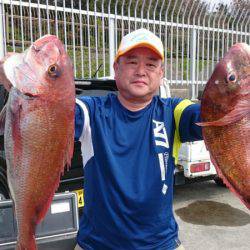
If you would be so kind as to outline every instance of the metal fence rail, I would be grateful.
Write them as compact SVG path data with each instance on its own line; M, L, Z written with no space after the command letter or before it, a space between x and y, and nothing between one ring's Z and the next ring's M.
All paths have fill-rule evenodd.
M198 87L207 81L215 65L233 43L240 42L250 43L250 9L248 1L241 6L235 4L227 5L212 5L200 0L117 0L89 0L85 1L77 0L28 0L24 1L0 0L0 52L0 57L10 51L22 51L40 36L48 33L57 35L63 42L74 64L76 78L99 77L113 75L113 62L116 51L122 36L133 30L143 27L149 29L161 38L165 48L165 74L170 84L193 84L193 99L197 96Z

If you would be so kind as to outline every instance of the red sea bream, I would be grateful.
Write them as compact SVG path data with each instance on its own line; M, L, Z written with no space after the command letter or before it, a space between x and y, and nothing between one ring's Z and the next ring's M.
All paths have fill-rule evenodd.
M206 86L202 97L201 106L201 111L204 140L209 151L213 162L219 175L232 192L238 196L248 209L250 209L250 46L243 43L238 43L231 47L223 59L217 65L211 77Z
M72 64L70 59L66 53L62 42L55 36L47 35L35 41L24 53L14 53L5 58L0 66L2 67L0 79L4 79L3 84L9 91L9 98L6 107L1 114L1 122L5 124L4 132L8 182L14 202L18 229L18 233L17 250L31 250L36 249L35 236L35 230L36 226L44 217L49 207L55 192L59 184L60 177L63 172L66 165L70 165L73 152L74 132L74 121L75 89Z

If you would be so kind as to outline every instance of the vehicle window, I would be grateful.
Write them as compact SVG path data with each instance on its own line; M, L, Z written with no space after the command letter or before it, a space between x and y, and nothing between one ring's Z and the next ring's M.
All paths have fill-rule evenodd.
M82 92L76 95L78 96L105 96L110 93L117 93L117 91L105 90L91 89L93 90L85 90L81 91Z

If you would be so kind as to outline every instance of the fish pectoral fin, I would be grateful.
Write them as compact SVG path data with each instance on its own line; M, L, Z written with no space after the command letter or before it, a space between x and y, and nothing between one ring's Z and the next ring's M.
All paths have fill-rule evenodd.
M203 122L197 123L197 125L205 127L206 126L223 126L232 124L238 121L247 116L250 112L250 104L249 100L243 100L237 104L232 111L227 114L223 117L215 121Z
M6 112L6 104L2 109L0 115L0 135L3 135L4 133L5 126Z

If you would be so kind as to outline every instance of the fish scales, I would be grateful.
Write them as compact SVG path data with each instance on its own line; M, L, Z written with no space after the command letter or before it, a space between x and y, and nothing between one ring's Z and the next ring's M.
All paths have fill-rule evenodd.
M8 181L14 194L13 196L16 206L16 211L21 214L16 217L21 217L27 205L27 212L29 209L38 210L36 219L30 211L22 222L28 225L28 220L34 220L36 225L47 210L51 197L40 195L45 192L53 194L55 189L58 184L60 176L63 171L62 167L65 163L62 147L62 145L67 145L66 136L67 130L62 129L64 125L68 122L67 114L62 112L58 113L57 110L62 110L62 107L52 107L43 102L39 104L40 108L36 108L33 112L28 111L31 107L27 100L23 100L22 106L23 108L20 113L20 136L21 141L17 143L22 147L14 152L16 140L13 136L15 133L12 125L14 121L7 116L6 122L7 131L5 131L6 143L6 158L9 166L15 166L12 168L8 168ZM7 114L11 116L12 112L7 110ZM20 229L24 226L18 221ZM39 206L42 208L39 212Z
M249 130L248 128L249 118L244 118L236 124L229 125L225 128L218 127L208 128L204 129L204 136L210 152L212 156L216 166L225 166L219 170L223 176L227 176L227 181L232 184L233 188L236 189L240 196L244 196L248 200L250 201L250 189L249 180L244 178L245 175L250 177L250 161L249 154L250 150L249 145Z

